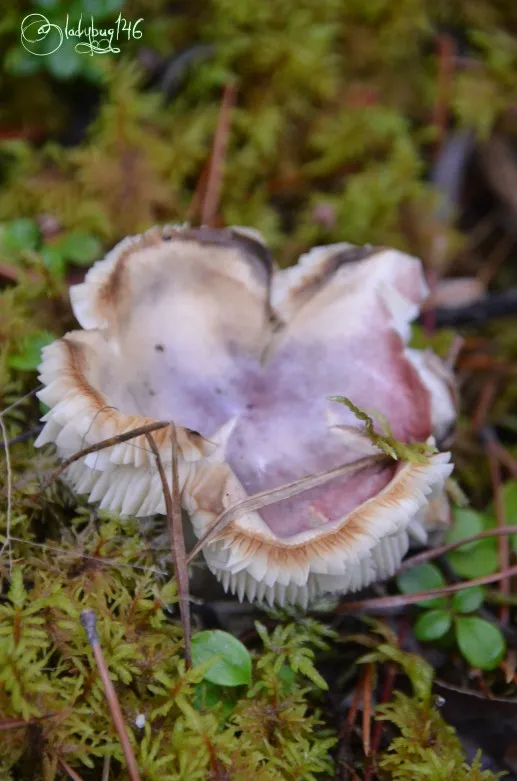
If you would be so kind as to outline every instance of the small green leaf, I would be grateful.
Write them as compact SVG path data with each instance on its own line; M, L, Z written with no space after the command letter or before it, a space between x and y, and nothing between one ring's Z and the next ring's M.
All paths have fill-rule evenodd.
M41 362L41 351L43 347L55 341L55 336L49 332L43 331L26 338L23 342L21 352L10 357L8 361L10 367L22 371L35 371Z
M2 235L2 243L3 249L9 252L18 252L22 250L32 250L36 248L38 244L40 236L39 227L35 221L27 218L22 218L8 223L4 227Z
M425 642L436 640L445 635L452 625L452 619L451 615L448 611L439 609L433 609L421 614L414 626L415 637L419 640Z
M397 576L397 586L402 593L408 594L412 594L445 586L446 582L440 570L434 565L430 563L425 563L406 571ZM426 608L439 608L446 605L446 597L438 597L420 601L416 604Z
M73 231L64 236L59 243L59 249L62 255L68 260L73 262L78 265L89 264L100 256L102 251L101 243L96 237L91 234L79 231Z
M491 670L496 668L504 657L506 650L505 640L499 629L493 624L481 618L468 616L462 616L455 619L456 638L461 652L467 661L474 667L486 670Z
M480 607L484 600L484 589L479 585L456 592L452 597L452 607L455 612L460 613L471 613L475 611Z
M204 675L204 679L220 686L235 686L249 684L251 680L251 658L245 646L233 636L220 630L210 630L197 633L192 639L192 660L196 666L213 659L212 663Z
M40 254L44 264L51 272L54 276L63 278L66 270L66 263L65 258L61 251L56 246L46 246L41 249Z
M194 706L197 710L206 711L210 711L219 706L222 719L226 719L231 713L234 707L235 703L234 699L231 695L230 691L208 681L205 680L195 685Z
M492 538L487 538L468 545L469 550L465 553L463 549L453 551L446 556L447 560L453 568L456 574L467 579L479 577L491 574L497 571L498 567L498 561L496 541Z
M445 540L446 543L455 543L483 531L486 527L485 518L479 513L469 508L455 508L454 513L454 523L446 535ZM459 549L462 553L466 553L470 551L475 547L476 543L468 543Z

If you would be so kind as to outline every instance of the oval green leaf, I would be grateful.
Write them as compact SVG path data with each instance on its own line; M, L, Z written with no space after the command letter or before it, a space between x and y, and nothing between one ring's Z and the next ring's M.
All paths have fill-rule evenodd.
M445 586L446 582L440 570L433 564L429 563L425 563L408 570L397 576L397 584L400 591L405 594L412 594ZM445 597L438 597L420 601L416 604L426 608L439 608L446 605L446 601Z
M59 247L60 251L66 259L78 265L88 265L102 254L102 247L100 242L94 235L79 231L74 231L67 234L61 241Z
M452 597L452 607L455 612L464 614L476 611L482 604L484 600L484 596L485 592L483 587L479 586L476 586L456 592Z
M461 653L472 666L485 670L491 670L496 668L504 657L506 650L505 640L499 629L493 624L481 618L468 616L462 616L455 619L456 637Z
M44 264L51 272L55 276L60 278L64 277L66 269L66 263L65 258L57 248L52 246L45 246L40 250L40 255Z
M447 560L453 568L456 574L463 578L471 579L491 574L497 571L498 567L497 545L494 538L487 538L468 545L469 551L463 553L464 549L452 552L447 555Z
M251 678L251 658L247 649L241 642L231 635L220 630L208 630L197 633L192 639L192 658L194 665L199 665L208 661L213 660L204 675L204 679L220 686L234 686L250 684Z
M3 248L7 251L15 252L23 250L32 250L36 248L39 241L40 233L38 225L34 220L26 218L20 218L6 224L2 235L2 242Z
M414 626L414 632L417 639L423 642L428 642L439 639L448 632L452 624L452 619L451 615L448 611L439 609L433 609L422 614L416 622Z
M469 508L455 508L454 513L454 521L445 538L445 543L451 543L458 542L464 539L481 532L486 528L486 525L483 516L479 513ZM468 543L457 550L463 552L469 552L476 543Z

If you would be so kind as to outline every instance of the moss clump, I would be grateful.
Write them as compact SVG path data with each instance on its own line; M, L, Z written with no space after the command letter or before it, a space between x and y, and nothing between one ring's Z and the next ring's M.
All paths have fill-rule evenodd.
M438 709L432 693L433 669L423 658L415 654L403 651L399 648L396 636L385 625L370 621L374 629L383 639L374 652L363 657L362 662L384 663L391 662L399 666L407 676L413 689L413 697L396 691L390 702L376 707L376 718L387 722L397 729L388 748L380 757L378 763L381 778L391 781L457 781L497 781L502 775L482 770L480 754L476 756L472 765L467 764L464 750L453 728L445 722Z
M143 542L139 542L135 527L84 510L71 521L74 533L60 543L58 550L14 542L12 573L2 570L6 596L0 605L0 709L3 729L0 733L0 778L15 778L29 760L34 764L32 778L55 779L61 759L82 773L88 768L100 768L104 757L112 757L112 779L127 779L119 741L110 717L97 668L78 616L83 608L93 609L96 614L101 645L119 698L143 779L166 781L181 779L233 778L290 779L328 777L332 767L328 752L336 740L322 727L316 706L318 686L327 686L313 667L311 645L325 646L321 632L311 627L287 626L270 636L262 626L260 632L268 647L255 653L251 685L228 689L204 681L206 664L186 670L182 656L183 640L178 621L172 618L176 596L172 581L159 584ZM283 653L280 667L275 647L282 642Z

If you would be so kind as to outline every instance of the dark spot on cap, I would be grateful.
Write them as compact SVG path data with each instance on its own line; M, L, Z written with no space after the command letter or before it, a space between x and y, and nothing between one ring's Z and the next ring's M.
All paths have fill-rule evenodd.
M153 389L149 389L149 395L151 396L155 396L156 394L156 393Z
M156 344L155 346L155 350L159 352L164 352L164 348L165 349L163 344Z

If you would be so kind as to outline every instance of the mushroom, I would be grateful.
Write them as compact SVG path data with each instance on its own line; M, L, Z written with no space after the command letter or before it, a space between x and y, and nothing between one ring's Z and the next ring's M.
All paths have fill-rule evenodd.
M125 239L87 273L84 283L70 288L73 311L83 330L72 331L44 349L40 378L45 387L37 395L50 409L37 445L53 442L62 460L91 445L159 419L175 422L182 501L198 538L204 538L222 512L248 497L264 494L307 477L304 490L285 492L280 501L246 506L208 539L202 550L209 567L226 588L243 599L304 605L319 593L353 591L393 574L408 548L409 534L426 539L426 513L442 494L444 482L452 470L449 453L436 453L417 463L375 458L376 450L351 410L328 399L342 393L363 409L376 411L387 420L396 439L404 443L423 442L450 429L456 414L449 376L436 355L407 349L411 323L427 293L419 260L392 249L354 246L346 243L313 249L290 268L277 270L258 234L254 230L164 227ZM75 490L107 510L124 515L145 516L165 512L161 482L144 434L136 438L84 456L66 469L66 477ZM153 434L167 473L171 474L171 430L170 426Z

